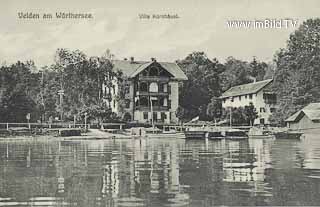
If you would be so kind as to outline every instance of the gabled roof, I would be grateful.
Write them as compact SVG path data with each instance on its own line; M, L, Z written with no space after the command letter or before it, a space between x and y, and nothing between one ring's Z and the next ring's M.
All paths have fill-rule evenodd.
M112 62L114 65L114 69L122 71L124 75L130 78L134 77L137 75L153 63L155 63L152 61L148 62L144 61L140 61L120 60L113 60ZM174 79L181 80L185 80L189 79L187 77L181 69L176 63L164 62L156 62L159 64L166 70L174 77Z
M295 113L284 121L289 122L295 122L301 120L299 119L303 117L303 115L307 116L310 120L314 121L316 120L320 120L320 103L311 103L305 107L301 110Z
M240 85L232 87L223 93L221 97L219 98L224 98L238 96L242 95L253 94L258 92L268 85L270 83L274 80L272 79L268 79L266 80L260 81L252 83Z

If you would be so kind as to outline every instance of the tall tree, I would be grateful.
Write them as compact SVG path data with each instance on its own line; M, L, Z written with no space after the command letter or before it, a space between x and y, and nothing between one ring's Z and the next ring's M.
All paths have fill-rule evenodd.
M0 84L0 104L0 121L7 122L27 122L25 117L27 113L32 113L35 115L30 117L34 121L39 118L39 114L35 113L37 111L37 107L39 88L39 74L33 71L35 67L33 62L29 61L25 63L18 61L18 62L9 66L5 65L0 68L0 75L1 79Z
M272 120L281 123L292 114L306 105L311 102L320 102L320 23L320 18L315 19L310 19L303 22L297 30L290 35L286 48L280 49L275 55L275 61L277 69L276 68L274 79L274 91L278 95L279 105L278 109L271 119Z
M180 91L180 104L184 109L184 119L190 119L201 114L205 115L207 106L209 104L212 97L219 97L221 94L220 79L219 75L225 70L223 64L219 63L217 59L210 60L204 52L193 52L184 59L178 62L178 64L182 69L188 77L188 81L183 84Z

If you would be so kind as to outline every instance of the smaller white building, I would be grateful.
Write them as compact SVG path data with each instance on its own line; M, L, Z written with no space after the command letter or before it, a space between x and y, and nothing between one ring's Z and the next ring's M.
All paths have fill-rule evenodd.
M258 118L254 122L254 124L269 124L269 118L271 114L275 111L276 107L277 97L276 99L276 94L271 92L270 87L273 80L271 78L266 80L260 81L242 85L235 86L224 92L221 97L222 103L223 108L233 107L237 108L238 107L243 107L247 106L251 103L254 105L258 113Z

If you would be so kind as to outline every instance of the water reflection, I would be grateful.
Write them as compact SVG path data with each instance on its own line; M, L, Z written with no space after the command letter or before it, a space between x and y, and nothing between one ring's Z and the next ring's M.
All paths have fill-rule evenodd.
M320 187L320 139L314 134L309 134L302 141L292 140L255 139L236 141L227 140L215 141L204 141L176 139L147 139L88 141L61 141L50 139L45 139L18 141L0 141L0 206L141 206L202 206L225 205L320 205L319 191Z

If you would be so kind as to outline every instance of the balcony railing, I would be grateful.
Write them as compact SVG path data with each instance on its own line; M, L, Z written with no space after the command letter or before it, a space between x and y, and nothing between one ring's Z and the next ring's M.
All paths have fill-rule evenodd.
M168 111L169 109L169 107L167 106L154 106L152 107L153 111ZM136 106L135 108L136 110L145 111L151 111L151 107L149 106Z
M137 91L136 93L137 95L150 96L159 96L157 95L164 96L169 95L169 92L159 92L161 91L157 92L153 92L141 91Z
M170 80L170 79L169 77L155 76L139 76L139 80L153 81L157 81L166 82Z

